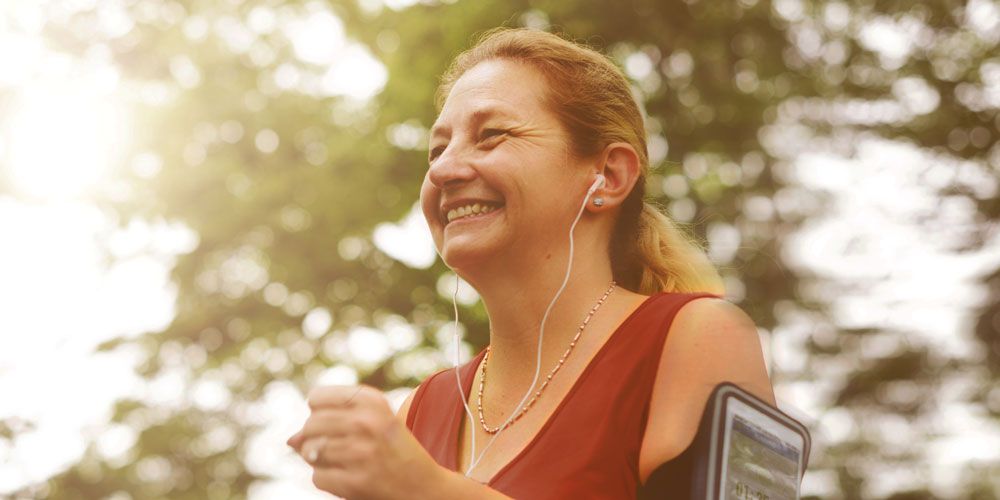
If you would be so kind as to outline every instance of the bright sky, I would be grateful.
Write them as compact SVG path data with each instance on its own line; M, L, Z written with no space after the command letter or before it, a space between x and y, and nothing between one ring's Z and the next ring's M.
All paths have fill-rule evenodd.
M128 95L106 53L96 49L79 60L51 50L40 33L44 20L93 7L86 2L22 2L0 5L0 88L14 94L13 105L0 112L0 167L16 193L0 193L0 225L5 232L0 251L0 346L0 419L15 417L34 425L34 429L19 434L11 447L0 439L0 495L47 478L78 461L88 440L97 439L98 449L111 460L125 460L136 433L123 426L107 428L112 402L127 395L169 401L180 381L169 378L145 385L133 372L138 357L126 351L96 355L92 351L101 341L164 329L172 319L176 290L167 278L176 256L194 249L198 236L181 225L160 220L138 221L120 231L111 217L87 201L92 194L115 189L115 170L126 165L152 174L160 167L154 157L128 163L129 131ZM293 69L278 73L277 81L318 96L340 95L367 100L385 85L385 70L362 46L344 39L340 21L316 1L308 5L305 18L282 21L300 61L327 68L315 78L307 79ZM328 498L311 486L308 467L289 453L283 442L305 421L305 404L297 390L286 383L270 385L260 409L268 427L251 439L249 468L260 474L275 474L279 479L255 486L252 496L258 498ZM236 51L245 50L247 37L276 28L276 13L256 8L247 26L219 23L216 33ZM106 32L132 29L118 2L103 2L101 19ZM201 72L184 57L171 62L171 73L181 88L199 84ZM337 367L319 377L322 383L356 383L356 373ZM371 357L372 335L351 331L351 348ZM193 38L207 35L208 27L188 18L184 33ZM120 262L106 270L98 242L105 242ZM389 393L392 403L400 404L407 391ZM219 395L201 398L217 402Z
M168 381L149 386L132 374L136 358L126 352L96 356L91 350L104 340L163 329L173 317L174 288L167 278L175 257L196 247L198 237L182 225L156 220L137 222L120 231L110 217L87 201L92 192L114 188L115 169L127 164L129 113L116 70L99 50L79 60L50 51L39 32L48 2L0 6L0 61L0 87L15 94L14 105L0 113L0 164L17 193L0 193L0 223L6 237L0 251L0 395L0 418L17 417L35 423L36 429L19 435L12 447L0 440L0 494L46 478L77 461L88 439L97 438L102 454L123 461L135 436L131 429L106 427L112 402L123 396L161 397L181 385ZM1000 262L1000 241L987 246L986 253L946 256L947 246L972 224L972 207L957 198L938 206L931 190L957 170L960 180L995 197L998 183L978 166L929 157L913 147L874 139L863 139L853 160L825 154L805 154L794 160L790 180L805 188L832 193L835 209L802 228L784 257L790 264L837 283L864 284L863 291L844 294L834 300L838 327L887 326L914 332L913 341L973 359L969 310L984 297L974 278ZM279 85L298 86L317 95L346 95L360 100L372 96L385 84L385 69L360 46L343 38L343 25L320 3L309 3L309 16L295 20L279 19L273 11L255 9L246 26L218 24L215 28L237 50L247 50L246 37L276 29L289 30L296 58L329 69L313 80L292 66L275 76ZM254 488L251 498L329 498L314 491L308 477L309 468L286 451L284 441L307 416L301 394L288 383L272 383L258 409L265 430L251 438L248 466L252 471L277 477ZM941 416L955 433L931 442L927 449L933 482L944 492L965 460L1000 460L1000 431L970 408L940 400ZM436 257L418 206L401 221L379 225L372 236L377 246L408 266L426 268ZM791 314L778 330L761 334L774 341L766 353L778 369L793 370L803 364L802 345L814 331L811 318ZM814 383L784 383L775 387L779 399L807 415L821 415L826 394L837 387L836 368ZM374 329L352 331L347 350L375 363L409 340L400 326L389 343ZM857 424L844 412L830 411L817 423L816 447L848 435ZM713 259L730 259L739 236L722 228L710 232ZM199 84L200 72L181 58L170 65L181 87ZM804 493L829 491L833 477L810 473L803 484ZM117 3L108 1L105 30L130 29L128 20L115 15ZM338 366L320 379L330 383L354 383L357 374ZM109 269L103 268L99 242L109 242L112 253L124 260ZM933 211L940 221L933 235L917 227L916 218ZM898 348L892 339L876 340L865 348L873 356ZM877 25L867 38L896 37L896 52L907 50L892 29ZM906 426L891 420L877 423L890 435L907 435ZM907 479L896 473L873 486L874 494ZM191 36L204 36L210 28L189 20L184 30ZM325 333L323 314L312 314L308 327ZM443 296L450 296L451 279L444 276L437 287ZM462 302L477 301L474 291L462 289ZM394 404L402 402L406 389L389 394ZM388 8L403 8L412 1L386 1ZM205 396L208 405L220 397Z

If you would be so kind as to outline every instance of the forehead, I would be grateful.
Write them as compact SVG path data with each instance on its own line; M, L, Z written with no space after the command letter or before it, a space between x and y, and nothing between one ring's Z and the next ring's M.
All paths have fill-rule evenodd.
M463 123L474 123L493 117L520 119L533 118L546 113L543 105L547 84L543 75L527 64L508 60L490 60L478 64L464 73L453 85L432 131L433 136L448 132L454 126L459 126Z

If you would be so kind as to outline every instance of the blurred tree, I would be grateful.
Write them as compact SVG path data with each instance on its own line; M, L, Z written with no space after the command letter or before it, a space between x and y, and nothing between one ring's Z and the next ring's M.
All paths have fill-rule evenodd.
M774 2L775 20L783 26L791 45L781 55L786 69L812 81L812 89L779 105L779 117L805 125L825 140L827 149L845 157L861 157L860 144L879 136L903 150L916 149L924 159L919 181L937 195L936 210L920 213L912 223L947 252L965 256L995 246L1000 207L996 180L1000 171L1000 150L996 138L1000 129L999 100L988 96L1000 87L1000 59L996 57L1000 33L1000 10L996 1L920 3L864 0L851 2ZM886 328L862 328L833 337L814 336L810 343L809 377L841 379L827 407L849 410L852 432L819 454L816 468L836 471L841 495L850 498L870 497L882 475L907 470L908 485L891 498L927 498L943 494L930 488L937 471L928 462L939 451L931 443L954 432L942 426L941 404L984 416L995 425L1000 408L1000 391L997 382L1000 365L1000 294L995 272L983 277L986 292L983 305L969 304L969 312L978 315L973 342L979 342L965 354L954 354L912 331ZM968 461L949 494L966 498L994 498L1000 495L1000 464L986 461ZM970 207L972 224L956 226L955 206ZM892 275L881 275L857 284L861 295ZM802 153L802 146L783 147L786 156ZM914 439L893 435L903 424ZM870 348L876 344L896 346L886 352ZM835 365L852 367L847 374Z
M633 0L610 4L593 0L471 1L390 9L377 2L130 2L127 8L136 25L123 35L99 40L73 27L97 20L97 8L48 25L49 35L69 51L108 46L136 97L135 162L162 165L157 173L125 172L132 194L105 200L124 225L133 217L179 220L198 234L199 246L178 261L172 276L178 288L175 320L166 330L102 345L103 351L139 346L144 354L140 370L154 388L175 379L185 386L180 401L130 400L118 403L108 429L123 425L137 433L127 459L109 459L92 447L79 464L18 497L101 498L123 491L135 498L240 498L267 472L247 467L251 437L262 425L255 415L269 388L288 380L304 390L329 366L349 367L365 382L385 388L410 387L449 362L444 352L450 304L437 288L449 271L437 261L428 269L404 265L376 246L371 235L379 222L399 220L412 210L426 166L425 133L435 116L432 99L438 76L475 33L503 24L563 31L605 50L625 67L647 112L654 174L648 179L648 192L710 244L734 300L764 329L773 333L794 310L810 316L827 335L809 336L809 360L800 371L771 366L775 384L837 376L843 381L825 404L846 411L858 432L814 451L811 470L833 473L837 497L858 498L869 494L875 463L927 469L921 448L897 453L884 446L884 437L861 426L866 419L895 414L916 419L931 409L944 374L961 371L983 377L968 402L1000 416L996 381L1000 373L1000 290L995 273L975 332L990 371L981 374L970 360L940 359L930 346L916 344L875 360L861 352L864 339L877 334L903 339L909 332L840 328L831 318L824 297L803 293L817 278L788 270L778 254L801 222L824 211L823 199L793 183L788 173L796 155L818 143L793 141L788 128L803 124L830 149L851 155L849 139L872 133L927 148L946 160L1000 169L997 108L996 32L978 30L972 4L877 1L838 2L741 0L732 2ZM326 49L299 45L293 33L342 29L367 50L346 45L336 50L372 53L388 71L383 90L368 101L335 90L359 75L325 66ZM987 242L998 215L997 195L956 181L940 193L974 200L982 222L959 252ZM997 465L972 465L960 488L964 497L996 497ZM901 55L865 41L869 22L912 32L913 45ZM483 310L475 304L461 311L468 338L476 350L489 338ZM394 332L375 356L358 356L353 345L369 331ZM928 483L897 492L896 498L932 497ZM907 400L889 397L901 382L917 388ZM837 106L873 105L858 118ZM222 397L199 397L221 387Z

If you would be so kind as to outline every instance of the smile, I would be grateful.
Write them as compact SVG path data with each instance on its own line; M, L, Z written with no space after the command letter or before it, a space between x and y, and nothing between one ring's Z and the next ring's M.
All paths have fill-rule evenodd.
M479 203L475 203L447 211L447 221L449 225L453 222L476 219L482 218L502 208L502 206L490 205Z

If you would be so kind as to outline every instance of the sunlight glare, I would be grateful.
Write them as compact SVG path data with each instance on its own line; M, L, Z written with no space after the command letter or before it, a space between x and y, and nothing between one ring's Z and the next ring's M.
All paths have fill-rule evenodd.
M27 89L18 96L0 134L7 145L6 161L13 186L25 194L47 199L76 197L94 187L109 174L110 168L121 156L122 148L127 141L124 112L121 105L110 97L73 89L68 86L52 86Z

